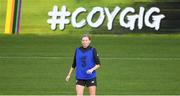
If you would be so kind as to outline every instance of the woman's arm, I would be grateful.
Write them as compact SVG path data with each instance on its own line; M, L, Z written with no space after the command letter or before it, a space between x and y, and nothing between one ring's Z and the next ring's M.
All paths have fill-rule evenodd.
M101 66L99 56L96 50L96 48L94 48L93 53L95 62L95 66L87 71L87 74L92 74L92 72L96 70Z
M100 64L96 64L94 67L88 70L87 69L87 74L92 74L93 71L97 70L100 66Z
M75 50L74 57L74 58L72 66L69 71L68 75L67 75L65 80L68 82L74 69L76 68L76 57L75 59L76 55L76 51Z
M100 66L100 64L98 64L94 66L91 70L93 70L93 71L98 69Z
M68 82L74 69L72 66L69 71L68 75L67 75L65 80Z

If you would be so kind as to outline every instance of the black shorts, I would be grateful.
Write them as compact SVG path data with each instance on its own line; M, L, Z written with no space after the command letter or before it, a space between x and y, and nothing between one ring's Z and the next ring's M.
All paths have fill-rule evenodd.
M76 85L80 85L88 87L93 86L97 86L97 83L96 78L92 78L94 79L85 80L79 79L76 80Z

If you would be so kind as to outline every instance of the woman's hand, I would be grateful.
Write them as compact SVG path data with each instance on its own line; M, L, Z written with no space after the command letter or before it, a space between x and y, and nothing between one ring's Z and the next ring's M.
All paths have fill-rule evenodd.
M87 69L87 74L92 74L94 70L93 69L89 69L88 71Z
M65 80L66 80L67 83L70 79L70 76L68 75Z

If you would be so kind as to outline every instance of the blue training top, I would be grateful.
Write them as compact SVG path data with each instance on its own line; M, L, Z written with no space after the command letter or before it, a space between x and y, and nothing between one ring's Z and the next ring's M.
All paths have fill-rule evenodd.
M76 48L76 79L81 79L85 80L92 79L96 77L96 71L92 71L94 72L92 74L88 74L86 73L87 71L88 70L94 67L95 65L95 63L93 55L93 48L90 48L88 51L84 52L81 51L80 48Z

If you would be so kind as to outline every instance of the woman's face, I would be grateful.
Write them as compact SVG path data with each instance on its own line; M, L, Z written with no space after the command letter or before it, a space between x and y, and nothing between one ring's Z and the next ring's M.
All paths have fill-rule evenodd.
M87 48L90 44L91 42L88 37L83 37L81 41L83 48Z

